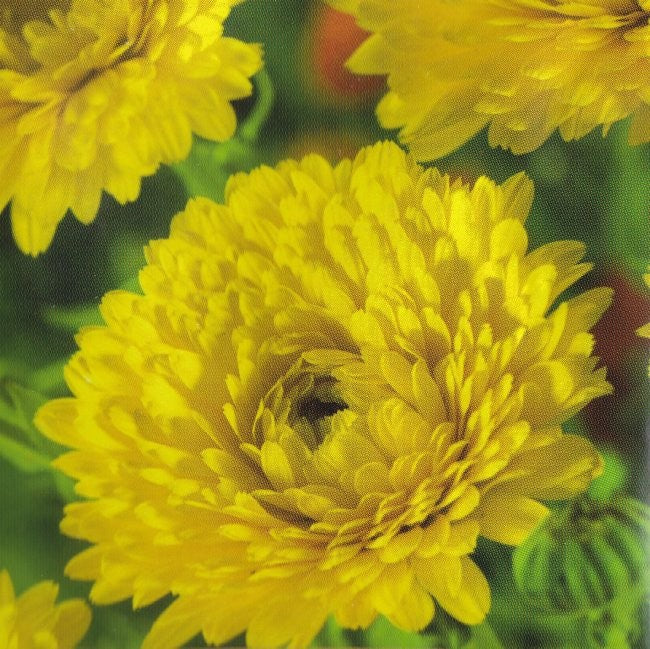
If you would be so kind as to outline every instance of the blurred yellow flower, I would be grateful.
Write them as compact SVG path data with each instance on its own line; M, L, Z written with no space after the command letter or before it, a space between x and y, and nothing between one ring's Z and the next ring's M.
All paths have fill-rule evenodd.
M650 338L650 323L647 324L637 330L638 335L648 338ZM650 288L650 265L648 268L648 273L644 275L644 279L647 286ZM650 377L650 362L649 365L648 370L648 374Z
M35 255L48 248L57 226L69 209L83 224L95 219L103 189L123 204L139 195L141 178L154 173L160 164L176 161L188 156L193 132L210 140L226 140L235 130L235 115L229 101L251 93L249 78L261 65L259 47L222 36L222 25L232 6L242 0L11 0L0 7L0 209L11 202L12 227L17 244L25 252Z
M5 649L73 649L85 634L90 624L91 616L89 607L81 599L74 599L55 605L55 601L58 593L58 587L55 583L48 581L41 582L26 591L16 599L10 577L7 571L3 569L0 573L0 648Z
M549 511L538 500L563 499L583 490L601 470L601 457L585 438L562 434L561 423L610 387L591 352L594 340L588 332L611 300L609 289L595 289L558 303L559 295L588 270L580 242L555 242L528 253L524 223L532 198L532 183L521 173L500 186L482 176L472 188L419 166L392 143L367 148L333 168L317 154L231 177L223 206L201 198L174 219L169 239L151 243L140 279L144 294L108 293L101 306L106 326L83 329L78 336L80 351L67 366L66 379L75 397L49 402L36 417L45 435L77 450L58 458L57 467L78 480L77 492L88 500L67 506L62 531L94 544L68 563L69 576L95 581L90 597L104 604L130 597L141 607L171 592L178 596L156 622L143 646L150 648L178 647L201 630L208 643L219 644L246 630L251 647L306 647L331 613L345 627L367 627L379 613L404 630L420 630L433 618L435 602L464 624L479 624L490 607L490 589L483 574L470 557L479 534L506 544L519 544Z
M487 125L490 146L501 146L519 154L535 150L558 128L565 141L580 138L600 124L605 135L612 123L633 115L628 137L632 144L650 141L650 2L646 0L443 0L327 0L335 7L355 15L361 27L373 33L350 58L349 67L361 74L388 74L389 90L377 107L378 118L385 128L401 128L401 137L418 160L432 160L452 152Z

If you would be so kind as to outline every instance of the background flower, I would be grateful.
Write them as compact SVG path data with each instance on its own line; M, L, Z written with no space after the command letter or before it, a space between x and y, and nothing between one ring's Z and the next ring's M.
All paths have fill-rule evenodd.
M9 649L73 649L84 636L89 626L91 618L90 610L83 600L78 599L68 600L55 606L59 586L49 581L44 581L23 592L16 600L10 576L5 569L0 574L0 646Z
M184 159L190 151L193 132L202 137L220 141L229 138L235 130L235 115L229 101L251 94L249 78L261 65L259 48L222 35L224 21L236 0L107 0L54 0L26 3L14 0L0 9L0 208L11 202L12 228L17 243L23 251L35 255L48 248L57 226L69 209L84 224L95 219L103 189L122 203L133 200L139 195L141 178L154 173L160 164Z
M90 500L68 505L62 531L94 543L67 565L70 576L95 581L90 597L100 604L131 597L138 608L171 592L178 596L157 621L144 645L173 648L201 631L209 643L221 643L245 630L250 646L306 646L332 612L343 627L367 627L380 612L401 629L421 630L434 615L434 601L465 624L480 623L491 604L488 582L470 556L479 535L507 544L518 545L549 511L538 500L565 498L583 490L601 469L600 456L585 438L562 434L561 423L610 387L591 352L594 341L588 331L609 303L610 290L595 289L554 305L563 291L588 271L580 242L559 241L529 252L524 222L532 199L532 183L520 173L499 186L482 176L472 188L416 164L392 143L371 146L333 168L316 155L232 177L224 206L205 200L193 201L173 222L170 238L151 243L140 279L144 295L114 291L101 304L106 327L85 328L77 337L81 349L65 372L75 398L52 401L36 416L39 427L52 439L78 449L56 460L60 469L77 479L77 492Z
M565 141L580 138L600 124L605 135L613 123L633 114L628 137L632 144L650 141L650 25L650 7L646 0L594 1L589 2L504 0L463 0L459 2L407 0L396 4L388 0L329 0L330 4L355 15L360 25L373 34L350 59L351 70L364 74L388 74L389 90L376 110L384 128L402 128L400 135L417 159L430 160L449 154L488 124L489 143L523 154L538 148L557 128Z

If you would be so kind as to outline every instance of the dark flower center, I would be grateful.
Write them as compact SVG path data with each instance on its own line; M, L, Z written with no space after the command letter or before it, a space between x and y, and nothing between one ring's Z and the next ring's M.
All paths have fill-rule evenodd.
M338 381L330 374L329 368L318 367L298 360L273 386L264 397L265 410L270 411L276 424L268 428L267 420L260 410L253 425L254 434L260 444L266 439L272 439L291 430L312 452L322 444L330 431L332 418L336 413L348 407L340 393Z
M332 376L315 376L310 374L311 382L305 393L296 400L295 405L289 415L289 424L303 432L302 438L312 451L323 442L330 428L330 418L336 413L347 408L346 404L337 393L337 382Z

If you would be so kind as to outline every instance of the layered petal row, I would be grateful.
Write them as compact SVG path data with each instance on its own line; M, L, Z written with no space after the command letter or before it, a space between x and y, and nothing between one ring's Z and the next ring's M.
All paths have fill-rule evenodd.
M452 152L487 125L490 146L501 146L521 155L539 147L557 128L565 141L580 138L599 125L605 135L612 124L632 115L628 139L634 144L650 141L650 5L647 0L466 0L457 1L327 0L333 6L354 15L361 26L372 33L349 60L350 69L361 74L388 74L388 91L376 109L383 127L401 129L400 136L418 160L432 160Z
M67 505L62 531L93 544L67 565L70 577L94 581L90 597L99 604L131 598L136 608L172 593L177 597L152 627L145 648L178 647L201 631L208 643L220 644L245 631L250 647L306 647L330 614L344 627L367 627L380 613L401 629L420 630L430 622L438 605L465 624L481 623L490 607L490 585L471 556L479 535L510 545L519 545L549 512L541 501L567 498L584 490L601 469L601 458L587 439L563 433L561 424L594 398L612 390L594 356L591 328L611 301L609 289L595 289L564 299L563 292L589 270L582 243L563 240L529 251L525 222L533 197L532 183L521 173L498 185L483 176L471 187L418 164L393 144L382 142L333 167L317 154L231 177L224 205L195 199L173 221L169 238L151 243L140 279L143 294L112 292L101 305L105 326L84 328L65 376L74 397L49 402L37 415L37 424L47 436L74 449L57 460L58 468L77 480L76 492L86 500Z
M237 0L54 0L33 2L12 0L0 9L0 209L11 203L12 228L18 246L25 252L36 255L48 248L59 222L69 210L84 224L95 219L103 190L122 204L137 198L142 177L153 174L161 163L175 162L189 155L193 133L212 140L224 141L234 133L236 120L230 101L251 94L250 76L262 65L260 48L223 36L223 22Z

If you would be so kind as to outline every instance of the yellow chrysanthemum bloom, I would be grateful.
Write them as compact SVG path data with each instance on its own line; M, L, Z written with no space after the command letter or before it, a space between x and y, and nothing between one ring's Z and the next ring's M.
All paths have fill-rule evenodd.
M349 60L350 69L361 74L387 74L389 90L377 108L379 120L385 128L401 128L401 137L418 160L432 160L454 151L488 124L489 145L507 148L518 154L529 152L540 146L557 128L565 141L580 138L601 124L604 135L614 122L633 115L628 138L632 144L650 141L650 2L646 0L433 0L328 0L334 7L355 15L360 25L372 34Z
M176 647L201 631L208 643L221 643L245 630L251 647L306 647L330 613L345 627L367 627L379 613L404 630L421 630L433 618L434 601L463 623L479 624L490 607L490 588L470 556L479 535L518 545L548 512L538 499L563 499L583 490L601 470L600 456L585 438L563 434L559 425L593 398L610 391L603 368L597 370L589 330L609 303L609 289L594 289L551 308L563 290L588 271L580 242L557 242L528 253L524 223L532 198L532 183L521 173L499 187L484 176L471 188L418 165L392 143L371 146L333 168L316 154L230 178L225 205L195 200L174 220L169 239L151 243L140 279L144 295L114 291L101 304L106 326L85 329L77 337L81 350L67 366L66 379L75 397L49 402L36 417L44 434L76 450L57 459L58 467L78 480L77 492L90 500L67 506L62 531L95 544L68 563L69 576L96 581L90 595L99 604L130 598L141 607L171 592L179 596L152 626L145 648Z
M58 587L55 583L48 581L41 582L30 588L16 598L11 580L7 571L0 572L0 649L73 649L84 636L90 624L91 618L90 609L82 599L72 599L56 605L55 601L58 593Z
M650 338L650 323L647 324L637 330L638 335L648 338ZM644 275L644 280L647 286L650 288L650 265L648 268L648 273ZM650 377L650 364L649 362L648 370L648 374Z
M103 189L123 204L138 197L142 177L153 174L161 163L176 162L189 154L193 132L208 139L223 141L234 133L236 119L230 100L251 94L250 76L261 66L259 47L221 36L224 21L236 0L12 0L0 6L0 210L11 201L12 227L18 247L34 256L48 248L58 224L69 209L84 224L95 219Z

